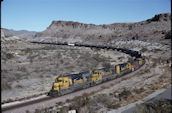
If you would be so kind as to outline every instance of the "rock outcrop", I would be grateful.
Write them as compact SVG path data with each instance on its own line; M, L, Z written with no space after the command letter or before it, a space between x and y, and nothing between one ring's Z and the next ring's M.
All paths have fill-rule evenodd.
M1 37L9 37L13 36L13 32L12 34L8 29L2 28L1 29Z
M156 15L152 18L144 21L133 23L121 23L105 24L101 25L87 24L69 21L53 21L49 27L47 27L47 29L42 32L36 33L34 40L41 41L62 41L71 42L71 40L74 42L79 42L77 41L84 42L90 40L95 40L102 39L106 42L109 42L115 39L133 39L148 40L146 39L153 40L160 40L165 39L165 35L171 30L171 14L167 13L166 13Z

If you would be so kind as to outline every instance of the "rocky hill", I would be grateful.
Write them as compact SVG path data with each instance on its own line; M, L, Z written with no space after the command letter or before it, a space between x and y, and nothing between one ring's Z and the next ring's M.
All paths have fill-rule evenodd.
M33 35L37 33L34 31L21 30L16 30L10 29L9 31L14 34L17 35L26 34Z
M5 38L3 37L9 37L13 36L13 32L12 34L8 29L2 28L1 29L1 37Z
M81 23L69 21L53 21L49 27L47 27L47 29L42 32L36 33L34 40L39 41L64 41L73 43L78 42L90 42L90 40L93 42L97 43L97 41L102 39L104 43L112 43L114 39L131 39L148 40L146 39L153 40L161 40L166 38L166 34L168 34L171 30L171 14L167 13L166 13L156 15L152 18L144 21L133 23L117 23L100 25L88 24Z
M17 40L15 39L20 40L24 39L23 40L34 38L32 37L34 36L36 32L34 31L20 30L19 31L10 29L2 28L1 29L1 40L2 42L10 40Z

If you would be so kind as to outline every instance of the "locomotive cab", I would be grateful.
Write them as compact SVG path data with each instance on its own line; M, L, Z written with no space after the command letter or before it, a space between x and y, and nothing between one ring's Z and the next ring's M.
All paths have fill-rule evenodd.
M139 61L139 65L143 65L143 60L144 59L140 58L135 59Z
M57 77L55 80L54 84L53 82L52 91L60 92L58 91L63 90L64 90L69 88L70 86L71 84L72 86L72 80L70 78L66 77Z

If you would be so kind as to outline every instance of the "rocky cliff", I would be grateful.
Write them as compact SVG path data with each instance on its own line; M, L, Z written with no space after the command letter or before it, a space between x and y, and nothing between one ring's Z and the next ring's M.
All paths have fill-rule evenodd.
M87 24L69 21L53 21L49 27L47 27L47 29L42 32L36 33L34 40L41 41L58 41L77 42L83 42L91 40L94 41L101 39L106 42L109 42L114 40L115 39L131 39L148 40L146 39L153 40L160 40L165 39L165 35L169 33L171 29L171 14L167 13L166 13L156 15L152 18L144 21L133 23L121 23L105 24L101 25Z

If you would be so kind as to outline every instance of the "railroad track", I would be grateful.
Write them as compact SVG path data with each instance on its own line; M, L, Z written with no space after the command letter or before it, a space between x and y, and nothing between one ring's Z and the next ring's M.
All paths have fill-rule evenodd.
M76 96L80 96L84 93L91 93L91 92L100 90L102 86L107 86L112 83L115 82L120 81L121 79L132 75L139 71L141 69L145 67L145 63L140 69L137 69L137 70L119 78L113 80L107 81L101 84L91 87L74 92L58 97L53 98L45 95L41 96L43 97L33 99L17 101L15 105L15 101L14 104L9 103L8 105L6 104L4 104L0 107L2 108L2 112L7 113L22 113L26 111L26 110L33 111L36 109L40 109L46 107L55 105L58 102L64 102L68 99L71 99ZM111 47L103 46L86 45L76 44L59 43L55 43L39 42L32 42L30 43L43 44L60 45L74 46L83 47L87 47L103 49L110 49L119 51L130 54L132 56L134 56L135 55L133 54L137 52L135 51L129 50L128 52L127 49ZM139 53L139 56L135 56L135 57L139 57L140 55ZM132 53L130 51L134 52Z

